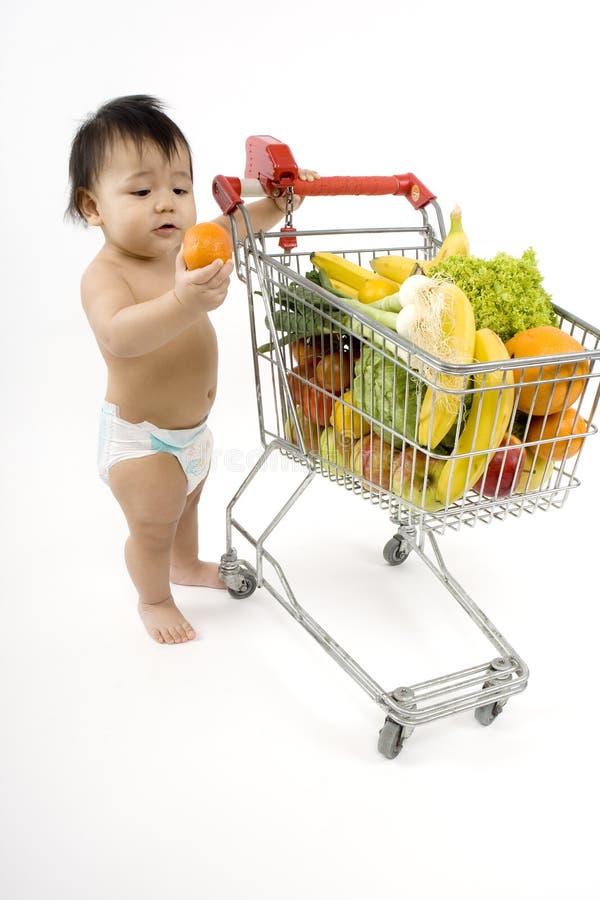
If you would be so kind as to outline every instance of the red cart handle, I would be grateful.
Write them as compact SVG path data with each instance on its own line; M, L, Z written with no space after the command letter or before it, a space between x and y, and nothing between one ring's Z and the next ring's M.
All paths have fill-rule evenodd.
M246 161L245 180L219 175L213 180L213 194L223 213L230 214L243 203L242 195L280 197L289 186L299 196L378 195L401 195L406 197L415 209L419 209L437 197L412 173L388 176L336 176L322 177L311 182L302 180L298 177L298 168L288 146L270 136L252 136L246 140Z

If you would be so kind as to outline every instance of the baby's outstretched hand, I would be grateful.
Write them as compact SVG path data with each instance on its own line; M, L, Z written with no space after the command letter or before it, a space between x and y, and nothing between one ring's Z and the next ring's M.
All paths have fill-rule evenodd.
M183 248L181 248L176 259L175 285L174 289L175 297L181 305L197 312L204 311L211 311L221 305L227 293L233 268L232 259L224 263L218 258L207 266L191 270L187 270L183 256Z
M303 181L312 182L319 179L320 177L319 173L310 169L298 169L298 178ZM284 212L286 211L286 200L285 196L277 198L273 198L278 208ZM302 203L304 198L294 194L294 209L297 209Z

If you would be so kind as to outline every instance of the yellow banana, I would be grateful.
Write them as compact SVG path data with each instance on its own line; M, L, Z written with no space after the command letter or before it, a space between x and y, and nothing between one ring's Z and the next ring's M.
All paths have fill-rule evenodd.
M448 257L457 255L468 256L470 248L468 239L462 227L462 214L460 209L457 205L450 214L451 225L448 233L435 257L430 261L418 263L421 269L426 275L430 268Z
M377 257L370 261L370 266L377 275L390 279L401 284L410 276L416 273L419 267L416 259L397 255L386 255Z
M334 288L338 291L345 294L350 297L358 300L358 289L355 288L343 282L333 278L330 278L331 283Z
M445 461L437 486L436 498L447 505L458 499L476 483L483 473L490 459L490 451L498 447L508 428L514 403L514 388L507 386L514 383L512 371L495 370L484 374L475 375L475 386L484 389L474 393L471 409L464 428L457 442L456 455ZM474 355L477 362L503 361L510 357L500 337L489 329L481 329L476 332Z
M420 410L418 434L419 443L433 449L440 443L454 425L461 407L462 394L449 392L464 390L464 376L440 374L437 380L438 388L428 387ZM473 360L476 336L474 313L472 305L462 290L453 284L447 284L446 288L448 301L442 324L445 333L451 343L447 359L458 364L470 364Z
M314 252L310 254L310 259L314 267L325 272L328 277L342 282L349 286L359 290L366 280L378 277L374 273L368 270L339 255L326 252Z

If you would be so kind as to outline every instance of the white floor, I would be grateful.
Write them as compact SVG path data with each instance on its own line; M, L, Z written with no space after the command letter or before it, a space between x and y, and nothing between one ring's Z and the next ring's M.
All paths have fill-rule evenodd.
M22 469L6 481L1 603L4 638L0 661L1 707L0 893L8 900L154 900L184 897L232 898L370 897L451 898L592 898L598 886L597 837L586 819L598 803L595 649L598 624L596 441L592 441L582 489L573 493L564 509L444 535L440 542L450 568L531 667L531 682L490 728L482 728L469 712L417 729L395 761L384 760L375 747L384 714L264 589L243 602L205 589L176 588L176 599L199 631L199 639L179 648L154 645L137 619L135 600L122 561L123 522L109 492L94 478L91 424L72 424L88 435L88 445L69 451L40 443L32 432ZM269 544L302 603L386 690L491 659L495 651L414 555L399 569L385 565L380 551L392 532L386 514L318 478L275 532ZM230 466L217 465L204 494L201 531L206 554L217 558L224 548L224 505L243 477ZM262 474L239 517L256 528L266 523L297 476L278 467ZM217 447L229 438L223 409L216 417Z

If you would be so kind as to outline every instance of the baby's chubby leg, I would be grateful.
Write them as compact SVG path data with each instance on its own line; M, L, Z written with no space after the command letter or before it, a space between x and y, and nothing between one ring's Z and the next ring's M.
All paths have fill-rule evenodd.
M203 586L222 589L226 587L219 576L217 563L198 560L198 504L206 478L187 496L185 507L180 517L173 542L171 553L171 559L170 578L172 583L182 585Z
M149 634L160 643L181 643L195 638L195 631L176 606L171 594L169 576L171 551L179 520L186 505L187 482L178 460L166 453L157 453L150 456L122 461L112 466L109 472L110 486L126 517L130 532L125 548L125 555L128 571L138 591L140 615Z

